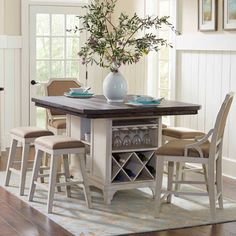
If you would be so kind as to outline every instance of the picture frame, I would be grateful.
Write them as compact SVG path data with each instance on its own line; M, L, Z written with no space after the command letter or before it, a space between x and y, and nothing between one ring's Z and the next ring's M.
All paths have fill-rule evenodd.
M236 30L236 0L223 0L223 29L226 30Z
M201 31L216 31L217 29L217 0L198 0L198 30Z

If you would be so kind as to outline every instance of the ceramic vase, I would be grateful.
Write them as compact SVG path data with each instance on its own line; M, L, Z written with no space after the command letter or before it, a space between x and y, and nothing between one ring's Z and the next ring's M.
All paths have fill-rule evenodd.
M108 102L123 102L127 94L127 82L126 80L120 72L119 71L117 72L110 72L106 77L103 82L103 94L106 98Z

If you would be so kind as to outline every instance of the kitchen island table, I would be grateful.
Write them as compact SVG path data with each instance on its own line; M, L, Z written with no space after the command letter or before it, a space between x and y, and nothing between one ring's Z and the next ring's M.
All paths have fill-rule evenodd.
M119 190L147 187L154 190L155 182L155 171L156 167L155 154L155 150L161 145L162 135L162 116L177 115L189 115L197 114L201 105L165 100L160 105L152 106L131 106L124 103L108 103L103 95L99 95L91 98L71 98L63 96L56 96L32 98L36 106L63 111L67 117L67 135L81 140L85 143L86 149L86 167L88 174L90 185L95 186L103 191L104 200L107 204L111 203L114 193ZM77 171L79 163L75 157L71 157L71 170L74 176L79 175ZM128 96L127 101L131 100L133 96Z

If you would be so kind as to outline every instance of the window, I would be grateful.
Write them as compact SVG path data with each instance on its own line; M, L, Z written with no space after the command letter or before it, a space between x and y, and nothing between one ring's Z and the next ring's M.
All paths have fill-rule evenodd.
M75 33L73 31L69 32L65 29L74 29L75 25L79 27L79 19L77 16L81 14L81 7L43 6L31 6L30 11L30 76L30 80L35 80L41 83L47 82L51 78L67 78L72 77L77 78L82 77L79 62L78 52L83 40L79 32ZM34 112L35 108L32 107L30 113L36 115L32 115L31 121L33 124L35 119L37 125L43 127L45 126L45 113L43 108L36 108L36 113ZM31 97L36 96L44 95L44 86L39 86L36 92L34 87L31 88Z
M46 81L50 78L71 77L78 77L79 69L78 57L77 53L79 50L79 34L75 34L72 32L67 32L66 29L69 29L75 25L78 25L78 19L76 15L60 14L49 14L51 13L43 14L36 14L36 34L35 38L36 42L36 51L35 49L36 57L36 74L35 76L37 81Z
M147 73L148 78L147 93L154 96L159 96L167 98L171 97L170 96L170 52L171 48L165 47L160 50L158 54L154 53L150 53L148 57L148 66ZM171 12L171 0L166 0L150 1L146 0L146 11L147 15L153 15L166 16L170 16ZM171 42L171 33L170 28L166 27L158 30L158 35L162 38L164 38Z
M165 47L160 50L158 54L153 52L148 55L147 66L147 93L155 97L164 97L169 100L171 93L170 73L171 67L171 62L170 53L172 49L168 47ZM146 11L147 15L169 16L170 16L170 21L172 24L171 13L171 0L164 0L150 1L146 0ZM169 27L164 27L158 31L158 35L162 38L167 39L170 44L172 40L171 38L172 32ZM168 124L170 121L168 117L164 117L164 122Z

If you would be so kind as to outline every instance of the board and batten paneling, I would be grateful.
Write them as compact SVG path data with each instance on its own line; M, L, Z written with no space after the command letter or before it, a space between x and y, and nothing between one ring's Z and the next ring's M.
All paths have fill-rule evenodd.
M1 98L1 144L1 150L5 150L6 147L9 147L10 141L10 137L9 132L11 128L16 127L21 125L21 115L22 111L21 94L21 47L20 38L16 36L16 37L1 36L0 39L0 86L5 88L0 94Z
M177 65L176 96L177 100L199 104L202 106L198 115L177 117L175 122L179 126L188 127L201 130L207 132L214 126L214 123L222 102L227 92L232 91L236 92L236 52L228 51L217 51L179 50L177 54ZM224 174L236 178L235 170L236 168L236 147L235 143L236 137L236 124L235 120L236 114L236 98L234 98L226 127L224 136L223 157L224 157L223 164Z

